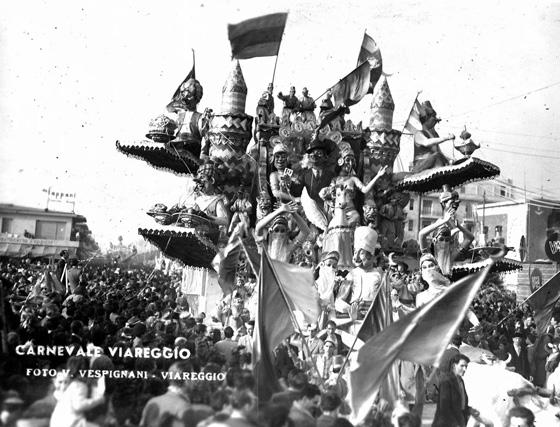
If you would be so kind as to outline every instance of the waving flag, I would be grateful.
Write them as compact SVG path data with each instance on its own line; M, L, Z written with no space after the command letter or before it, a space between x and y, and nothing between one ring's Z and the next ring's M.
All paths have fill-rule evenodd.
M228 35L231 45L233 58L240 59L246 59L255 57L276 56L278 53L288 15L287 13L277 13L266 15L244 21L237 24L232 24L228 25Z
M537 332L541 335L545 333L552 317L553 311L556 304L560 298L560 271L533 293L524 301L531 306L535 312L535 321L537 325Z
M383 71L381 53L379 48L373 38L364 32L364 36L358 57L357 66L359 66L365 62L368 62L370 66L370 81L371 85L369 88L368 93L373 93L374 88L380 78Z
M353 412L353 422L357 423L364 419L368 412L382 383L395 359L404 360L423 365L437 365L450 340L466 314L470 304L487 275L491 266L476 274L464 278L452 285L432 301L392 324L366 342L358 353L357 361L358 367L350 371L350 402Z
M343 105L348 107L357 103L368 93L370 82L370 67L368 62L364 62L345 77L339 81L336 85L331 88L335 109Z
M260 399L268 399L273 392L277 390L278 386L272 365L273 349L295 331L293 310L297 310L303 313L305 320L311 323L318 319L320 312L319 297L313 285L312 270L272 260L271 260L263 247L261 257L261 263L259 279L259 308L255 326L255 336L253 353L258 395Z

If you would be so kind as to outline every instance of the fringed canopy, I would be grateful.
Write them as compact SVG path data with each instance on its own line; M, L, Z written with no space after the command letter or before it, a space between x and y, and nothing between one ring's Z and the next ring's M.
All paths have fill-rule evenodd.
M136 142L129 144L122 144L117 140L116 145L117 150L127 155L138 159L143 160L149 164L154 168L171 172L177 175L189 175L196 174L201 160L191 155L181 153L177 151L167 147L167 144L156 143L147 141Z
M139 228L138 232L143 238L156 246L167 256L180 261L186 265L197 267L212 268L211 264L217 252L217 247L209 240L196 233L194 229L190 229L175 227L166 227L157 229L145 228Z
M397 183L396 190L424 193L441 190L444 184L455 187L471 182L489 179L501 174L499 167L489 162L473 157L471 157L465 160L461 160L454 164L450 165L426 170L415 174L409 175Z

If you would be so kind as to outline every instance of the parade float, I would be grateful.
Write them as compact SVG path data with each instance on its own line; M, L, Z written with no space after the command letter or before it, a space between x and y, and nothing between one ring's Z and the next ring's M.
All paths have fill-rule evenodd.
M247 87L240 60L258 56L277 55L279 49L246 51L230 28L233 57L229 74L223 84L221 106L201 112L196 111L204 91L192 70L176 91L164 114L158 116L147 125L146 140L128 144L117 142L116 147L121 153L143 160L155 168L170 171L185 179L189 190L178 204L168 206L158 201L146 201L147 214L154 220L151 226L139 228L138 233L169 257L183 264L191 292L203 298L207 283L195 283L215 276L231 307L234 294L249 301L255 285L248 292L246 284L251 276L259 277L258 253L264 249L271 259L304 267L313 272L321 310L318 321L322 327L331 318L340 325L347 324L348 347L354 347L362 318L374 309L383 282L382 271L390 271L391 286L398 291L398 299L392 301L406 313L414 309L414 295L423 291L415 283L420 252L433 254L429 261L439 265L448 283L492 264L493 271L501 273L521 268L518 262L506 259L491 260L492 250L471 250L473 238L456 215L460 195L455 189L467 183L493 178L501 172L496 165L472 155L478 147L466 130L457 139L452 135L440 137L436 129L439 120L430 102L415 101L404 130L393 129L394 103L387 76L382 73L379 49L367 50L373 40L365 34L358 67L326 91L322 99L313 99L303 84L300 97L292 86L287 94L275 91L271 83L258 100L254 117L246 111ZM439 191L443 218L422 229L415 245L403 242L403 230L410 193L424 193ZM365 99L368 92L372 94L367 126L346 118L351 106ZM395 161L401 149L414 150L414 162L411 171L395 171ZM438 146L445 141L452 141L461 158L453 161L445 156ZM406 129L414 141L401 148L401 137ZM230 250L237 240L244 241L243 250ZM283 102L282 110L275 108L274 98Z

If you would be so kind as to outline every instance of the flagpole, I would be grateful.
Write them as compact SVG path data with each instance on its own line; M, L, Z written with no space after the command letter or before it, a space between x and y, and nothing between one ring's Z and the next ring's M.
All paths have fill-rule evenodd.
M278 47L278 50L276 56L274 67L273 71L272 80L271 84L274 85L275 75L276 70L278 61L280 46L281 48L281 43L284 35L285 29L285 24L284 26L280 40ZM286 19L287 21L287 17L286 15Z
M293 312L293 307L290 306L289 299L286 294L283 288L276 272L275 268L269 255L264 246L262 250L265 256L266 256L279 288L282 295L286 303L289 307L290 317L293 323L296 327L299 333L302 338L302 342L305 347L305 349L310 356L312 366L317 374L322 386L324 386L324 381L318 369L316 364L311 355L311 353L302 331L299 324L295 318ZM263 268L261 265L261 270Z
M196 79L195 64L195 50L192 48L191 47L193 62L193 68L192 66L193 74L193 79Z

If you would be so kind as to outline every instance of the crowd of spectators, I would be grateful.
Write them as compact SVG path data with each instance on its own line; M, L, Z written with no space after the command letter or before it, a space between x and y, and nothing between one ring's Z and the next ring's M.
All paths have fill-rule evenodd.
M150 426L179 425L204 427L217 423L233 426L349 427L348 386L340 374L346 350L330 321L322 331L312 324L302 336L289 338L275 350L275 370L284 389L265 401L257 398L252 363L254 321L241 309L242 315L220 317L220 313L192 315L185 295L180 292L180 275L140 268L129 270L113 265L80 266L70 260L67 270L76 269L72 286L62 292L56 282L56 269L40 262L5 260L0 263L4 303L2 320L3 356L0 364L1 406L0 425L103 426ZM486 284L471 306L481 322L478 328L463 328L463 341L473 346L488 349L503 361L513 354L509 367L542 386L558 364L553 356L560 338L560 316L555 317L542 351L546 351L544 358L534 346L537 338L534 319L528 307L517 307L514 298L492 281ZM367 426L420 426L420 419L405 408L391 421L391 407L380 398L363 424ZM163 348L188 350L189 357L136 357L125 349ZM94 371L143 373L134 378L115 375L99 378L83 375L88 369ZM38 347L63 347L69 349L63 354L45 356L37 354ZM181 373L209 374L208 376L185 379ZM241 282L236 298L248 300L251 294L241 295ZM36 424L17 424L23 420ZM303 338L309 346L300 345Z

